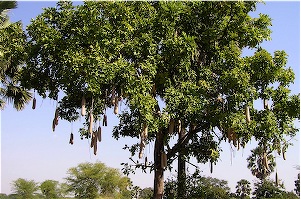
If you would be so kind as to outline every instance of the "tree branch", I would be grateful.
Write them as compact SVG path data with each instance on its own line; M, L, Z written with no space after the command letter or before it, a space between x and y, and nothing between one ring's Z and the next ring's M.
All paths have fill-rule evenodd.
M200 126L196 128L197 127L190 126L188 133L182 138L180 139L179 140L172 148L168 150L167 157L169 159L174 156L175 156L175 155L179 150L180 149L188 143L188 142L192 137L192 136L198 132L200 132L204 127L205 126Z

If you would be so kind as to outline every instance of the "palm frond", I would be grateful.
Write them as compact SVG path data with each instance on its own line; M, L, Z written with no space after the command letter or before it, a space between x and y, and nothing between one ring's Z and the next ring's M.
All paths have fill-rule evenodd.
M5 94L4 98L5 98L7 102L11 103L11 102L13 103L13 107L19 111L20 110L24 109L26 104L29 103L32 97L32 94L28 91L22 87L11 84L6 87Z
M8 9L12 9L17 7L17 2L15 1L0 1L0 12L1 12Z
M0 110L3 110L5 106L6 102L4 100L0 99Z

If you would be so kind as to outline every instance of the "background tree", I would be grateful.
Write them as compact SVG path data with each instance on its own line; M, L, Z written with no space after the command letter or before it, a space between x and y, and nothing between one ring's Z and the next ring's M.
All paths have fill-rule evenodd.
M36 192L37 192L39 188L38 183L37 183L33 180L28 180L20 178L12 182L12 189L14 193L17 197L18 198L22 199L35 198Z
M239 181L238 180L236 187L236 196L239 198L245 199L250 198L251 191L251 187L250 184L251 184L248 180L244 179L243 179Z
M268 179L264 179L264 180L258 182L254 184L254 190L253 194L255 199L263 199L267 198L280 199L290 198L291 199L297 199L298 197L292 192L288 192L284 191L284 187L283 183L280 187L275 186L275 183L272 181Z
M263 180L267 177L273 172L276 165L272 151L264 150L262 146L259 146L252 150L251 149L251 154L247 159L248 163L247 167L251 170L252 174L253 175L258 178L258 179Z
M40 186L40 189L43 195L48 199L52 199L59 198L60 194L59 186L59 182L57 181L49 180L45 180L47 181L42 182Z
M9 198L6 194L0 193L0 199L9 199Z
M61 197L65 198L66 196L70 194L69 192L69 188L68 184L64 183L60 183L59 188L59 192Z
M26 41L26 37L22 29L22 26L20 22L10 23L7 13L8 9L16 8L17 4L16 1L1 1L0 4L0 62L0 79L1 83L0 90L0 108L3 109L6 102L13 102L13 106L18 110L24 109L25 104L29 102L31 98L31 94L25 89L21 86L19 81L20 77L21 64L24 64L25 54L24 50Z
M140 193L140 197L138 198L145 199L151 199L153 196L153 192L154 192L153 188L149 187L142 189Z
M138 186L134 186L134 188L133 186L131 190L132 194L131 193L132 197L133 198L139 198L141 190L143 190Z
M195 199L199 198L218 199L216 198L223 199L228 199L232 198L231 196L230 189L228 186L228 182L224 180L222 180L215 178L209 177L205 177L200 175L199 171L196 171L195 173L191 175L187 175L185 186L186 192L184 197L186 198L190 198ZM164 192L164 198L169 199L182 198L182 195L178 197L177 187L178 185L177 180L169 179L166 183L165 189Z
M295 189L294 190L296 194L300 197L300 172L297 177L297 180L295 180Z
M141 189L140 187L136 186L132 189L132 198L141 199L149 199L153 197L153 188L149 187Z
M281 188L276 187L274 182L273 182L269 180L265 179L263 180L258 182L254 184L254 189L253 196L254 194L255 198L261 199L259 198L269 198L280 197L282 192L280 189Z
M80 132L82 137L93 138L94 125L100 118L105 120L107 110L114 107L114 113L118 113L120 124L113 129L113 136L117 139L126 136L140 139L137 144L125 147L133 156L138 153L140 159L145 158L143 151L147 143L154 142L154 163L149 166L154 172L154 198L162 198L164 187L164 172L178 156L183 157L179 160L188 161L192 155L200 163L210 162L212 166L218 161L221 141L227 140L236 147L243 147L253 136L259 144L272 151L287 148L286 136L293 137L297 131L293 123L294 119L299 117L299 96L290 94L289 86L294 80L293 70L286 67L287 56L284 51L277 51L272 55L260 47L260 43L270 38L270 29L271 21L268 16L262 14L257 18L250 17L248 13L255 10L256 2L160 2L86 2L82 5L74 7L71 2L58 2L57 8L48 8L27 27L29 39L27 51L28 57L22 76L22 85L29 89L36 89L41 96L57 100L59 117L71 121L79 118L82 101L86 101L85 107L88 112L85 116L86 122ZM252 56L242 57L242 51L245 47L255 50ZM171 146L170 140L176 136L182 131L182 135L177 144ZM266 108L254 107L253 101L262 101ZM127 107L126 111L118 112L120 103ZM185 164L180 171L185 173ZM59 92L64 93L59 100Z
M19 196L16 194L9 194L9 197L8 195L9 199L18 199Z
M82 163L76 167L70 168L68 172L67 183L69 187L69 191L75 194L75 198L87 198L92 199L96 198L100 196L106 197L121 198L125 198L130 197L130 192L128 189L131 184L129 178L123 177L117 169L110 168L105 166L105 164L101 163L94 163L96 164L88 163Z
M295 189L294 190L298 197L299 196L300 198L300 173L298 173L297 178L295 181ZM300 172L300 166L297 166L297 168Z

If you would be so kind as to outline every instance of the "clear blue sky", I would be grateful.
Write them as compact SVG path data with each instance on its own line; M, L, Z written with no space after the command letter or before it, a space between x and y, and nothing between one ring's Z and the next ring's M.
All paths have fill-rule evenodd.
M123 138L117 141L111 137L111 133L113 126L117 124L117 118L114 114L108 115L110 119L107 127L103 128L103 141L99 144L98 155L94 156L90 148L87 140L80 140L78 133L78 128L82 126L80 121L72 124L60 120L56 130L53 134L51 127L53 117L56 103L47 99L43 100L37 96L37 109L32 111L30 103L23 111L17 112L9 104L1 114L1 188L0 192L9 194L11 191L10 183L18 178L23 178L40 182L48 179L57 180L62 182L69 167L73 167L82 162L93 162L100 161L111 167L118 168L122 168L120 162L127 162L130 155L127 151L122 150L123 144L135 143L139 140ZM266 5L260 3L254 16L261 12L269 15L273 19L272 34L272 40L264 43L262 46L272 53L276 50L285 50L289 56L288 65L292 67L296 75L295 84L291 86L292 93L300 93L300 2L266 2ZM222 146L223 150L221 158L219 162L214 168L213 174L210 174L209 164L199 166L205 175L227 180L233 192L234 191L236 182L243 178L247 179L253 183L255 179L247 168L247 164L246 159L249 155L251 149L255 148L255 141L248 144L244 150L231 152L230 146L225 142ZM294 146L288 149L286 162L280 157L277 158L278 177L283 180L288 191L293 190L298 171L294 167L300 164L300 139L299 132L294 141ZM10 11L11 20L14 21L22 20L24 25L28 25L31 18L35 18L41 12L43 7L55 6L55 2L19 2L17 9ZM153 174L144 174L138 169L135 175L130 176L135 185L142 187L153 187ZM147 147L146 155L151 159L152 157L153 143ZM71 130L75 135L74 145L68 145ZM175 173L165 172L165 178L169 178ZM270 176L274 179L274 173Z

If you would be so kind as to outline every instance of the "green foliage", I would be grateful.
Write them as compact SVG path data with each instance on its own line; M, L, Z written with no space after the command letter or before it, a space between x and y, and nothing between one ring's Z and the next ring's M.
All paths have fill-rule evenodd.
M1 84L0 89L0 108L3 109L6 102L13 102L13 106L18 110L22 110L31 98L31 94L25 89L20 85L20 74L21 66L24 62L25 56L25 52L24 50L26 41L26 37L22 29L22 26L20 22L13 23L9 23L6 11L6 9L16 8L16 1L0 1L0 9L1 13L0 20L0 77Z
M139 139L144 124L148 126L148 137L140 142L147 144L155 140L163 144L159 151L166 151L170 166L180 150L187 159L193 155L200 163L212 162L216 164L221 150L220 143L228 139L235 147L243 146L253 138L271 151L287 150L289 143L284 139L295 136L297 129L292 122L300 116L299 109L299 95L290 95L289 84L295 81L292 69L286 67L287 55L284 51L277 51L272 55L260 46L263 41L270 39L271 18L262 14L257 18L250 17L248 13L256 9L256 2L220 2L214 1L198 2L102 2L86 1L83 5L73 6L71 2L60 1L55 8L48 8L27 26L28 38L26 66L22 72L22 86L29 89L36 89L41 96L59 101L59 116L69 121L76 120L79 116L82 96L86 97L86 109L91 110L96 120L104 117L105 112L113 107L112 98L118 97L126 111L119 112L120 123L113 129L113 135L116 139L127 136ZM177 136L177 132L183 128L185 132L183 139L177 144L170 146L169 140ZM80 131L82 137L89 138L87 129L89 117L87 113L84 126ZM172 133L168 132L170 119L181 122L181 129L178 124ZM141 150L139 143L125 147L134 155ZM254 107L254 101L269 101L269 108ZM245 47L255 49L254 55L242 57L242 51ZM158 171L161 157L156 157L157 161L150 168ZM250 110L251 122L247 121L245 113L246 105ZM89 190L82 191L95 195L98 189L94 187ZM235 139L229 139L229 132L235 135ZM62 99L58 99L58 92L63 93Z
M51 180L45 180L47 181L42 182L40 186L40 189L43 195L48 199L53 199L58 198L60 194L59 191L59 186L58 188L59 182Z
M254 197L252 198L257 199L263 199L267 198L280 199L295 199L299 198L292 192L287 192L282 189L284 188L282 185L282 188L276 187L274 183L270 180L266 179L266 180L261 181L254 184L254 191L253 193Z
M292 199L299 199L300 197L300 196L295 194L295 193L291 191L292 192L287 192L283 194L283 198Z
M143 189L139 188L141 187L135 186L133 188L132 186L131 193L131 198L149 199L153 198L153 192L154 192L153 188L149 187Z
M228 129L233 128L239 140L238 144L244 146L253 136L261 143L271 146L272 150L279 149L284 142L284 135L294 136L297 130L292 123L298 116L299 99L296 95L290 96L288 85L294 81L294 75L291 69L285 68L287 57L284 51L276 51L273 56L259 46L262 41L270 39L270 29L271 21L267 15L261 15L257 18L251 18L247 13L255 9L256 3L250 2L84 2L84 5L73 6L71 2L59 2L57 8L48 8L27 27L29 39L27 64L23 72L23 85L37 90L41 96L57 100L59 90L65 93L62 99L58 99L60 107L60 117L69 121L78 119L81 106L81 99L84 94L87 101L86 108L90 110L93 98L93 115L100 119L107 109L113 106L110 99L115 96L122 98L129 111L119 113L120 124L114 128L113 135L117 139L122 136L139 137L143 124L147 124L149 131L148 142L154 140L159 129L164 131L164 142L166 146L174 134L168 134L167 129L170 118L181 121L188 133L184 142L187 156L195 156L199 162L217 161L220 149L219 142L226 137ZM253 101L267 99L273 104L270 110L254 109ZM241 57L242 48L258 48L253 56ZM252 122L248 124L245 119L244 110L246 105L250 106ZM174 146L168 153L169 158L174 157L180 146ZM133 154L138 151L138 144L129 148ZM159 106L158 96L164 102L164 108ZM203 142L203 137L207 137L209 141ZM217 127L222 131L216 131Z
M0 1L0 29L4 28L8 26L10 22L9 23L9 18L7 14L7 13L9 9L13 9L17 7L17 2L15 1Z
M219 199L229 199L231 198L230 189L228 186L228 182L224 180L220 180L215 178L209 177L205 177L201 176L199 172L197 170L195 173L191 175L187 175L186 180L186 193L185 198L197 199L198 198ZM177 185L178 185L177 181L172 179L168 179L165 186L164 197L166 199L173 199L178 198L177 193Z
M9 199L9 198L6 194L0 193L0 199Z
M144 199L151 199L153 196L153 192L154 192L153 188L147 187L149 188L146 188L142 189L140 193L139 198Z
M259 146L252 150L251 149L251 154L247 159L248 164L247 166L251 171L254 176L261 180L263 180L267 177L273 172L276 165L274 158L274 155L273 155L271 150L264 150L262 146ZM268 167L266 167L264 162L265 160L264 156L266 156Z
M13 199L17 199L18 197L18 195L16 194L10 194L8 197L8 198Z
M12 182L12 189L15 194L16 194L16 198L22 199L35 198L36 192L39 188L37 183L33 180L27 180L20 178Z
M66 180L69 187L69 191L75 194L75 198L89 198L94 199L100 196L103 197L121 198L125 198L130 196L130 192L128 189L131 184L129 178L123 177L117 169L110 168L106 166L102 163L94 163L96 164L88 163L83 163L75 167L68 169L68 176Z
M61 198L66 198L66 195L69 195L69 188L68 184L64 183L60 183L59 186L59 190L58 191Z
M294 182L295 182L295 189L294 190L296 194L300 197L300 173L298 173L298 177L297 178Z
M249 199L250 197L251 192L251 188L250 184L251 184L248 180L244 179L243 179L239 181L238 180L236 187L236 195L238 198L245 199Z

